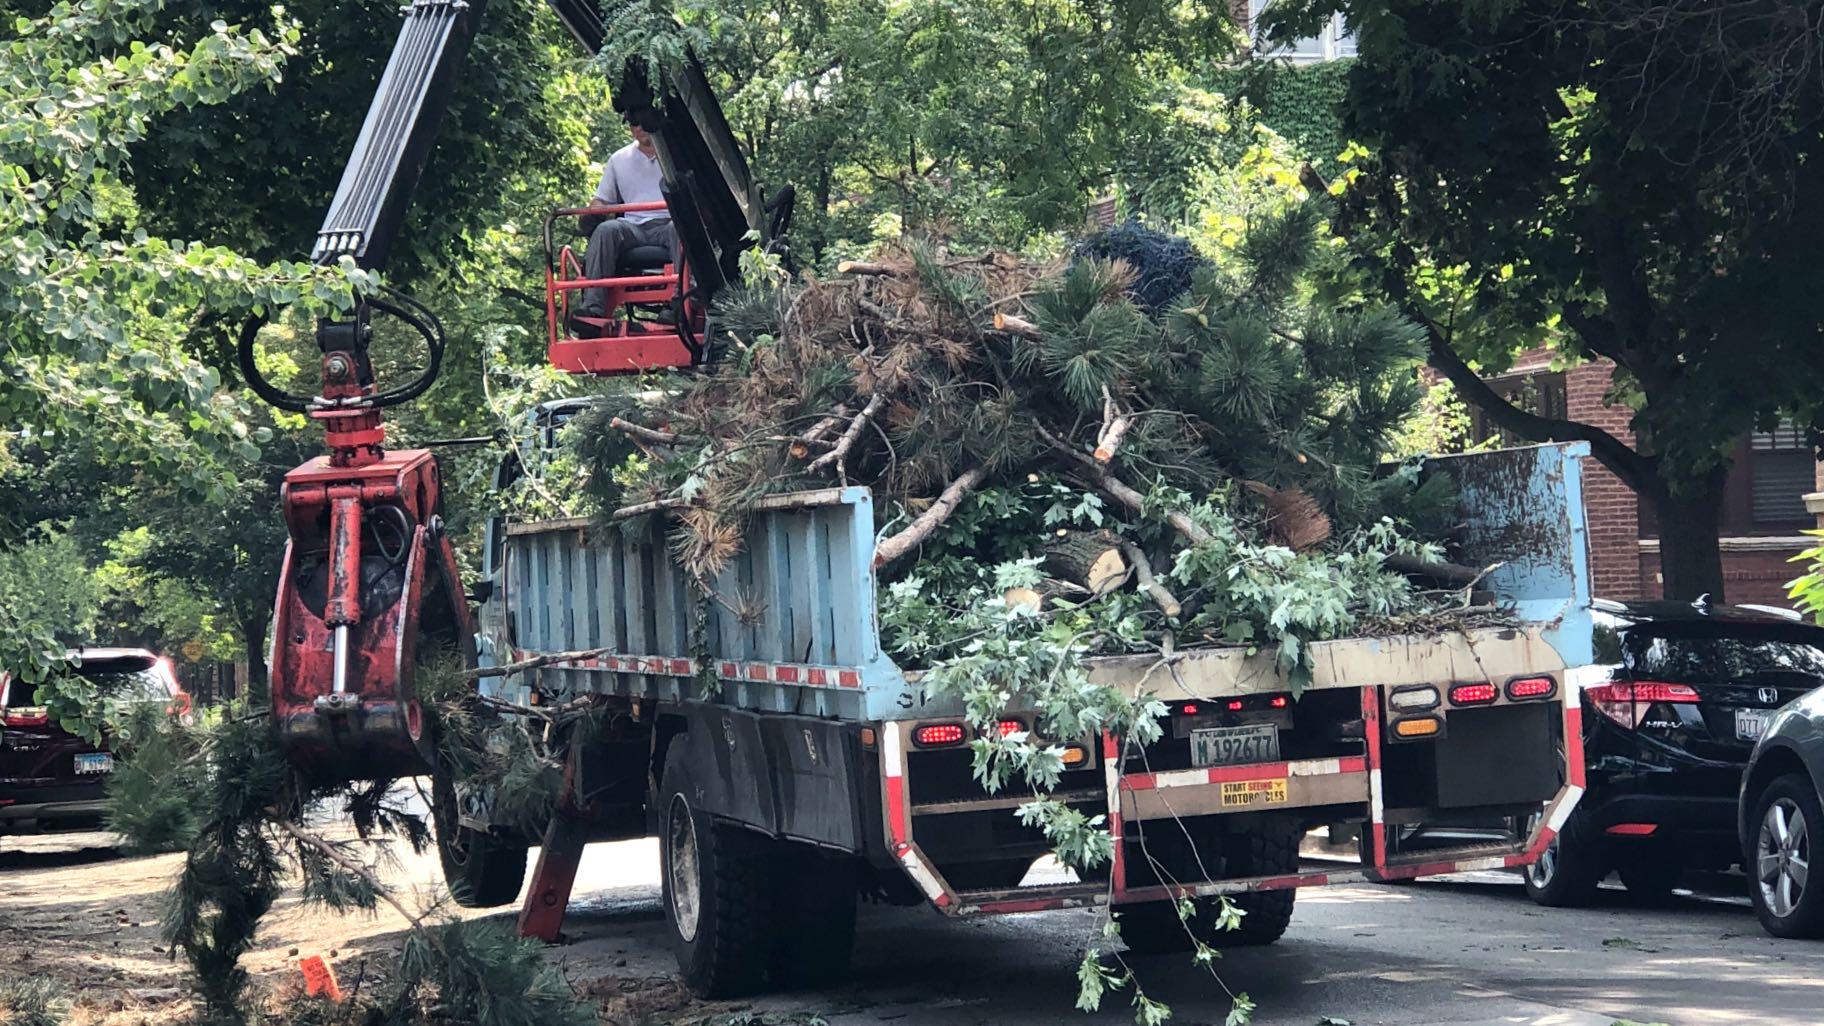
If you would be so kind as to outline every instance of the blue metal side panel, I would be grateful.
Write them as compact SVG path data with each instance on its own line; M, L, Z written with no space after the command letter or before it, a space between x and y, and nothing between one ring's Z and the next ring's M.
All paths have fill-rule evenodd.
M1522 620L1550 625L1545 636L1569 666L1587 665L1593 659L1587 527L1582 497L1582 458L1590 455L1587 442L1544 445L1439 458L1428 462L1427 471L1449 474L1459 492L1458 515L1464 525L1460 558L1481 567L1500 564L1483 582L1505 603L1511 603Z

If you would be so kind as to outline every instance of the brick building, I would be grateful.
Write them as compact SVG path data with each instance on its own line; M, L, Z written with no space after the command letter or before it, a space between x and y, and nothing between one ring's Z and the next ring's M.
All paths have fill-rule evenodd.
M1729 602L1787 605L1784 584L1801 572L1789 558L1817 541L1800 533L1819 524L1819 516L1808 509L1806 496L1824 487L1820 466L1798 429L1784 428L1769 432L1756 432L1739 443L1725 489L1721 544L1726 595ZM1620 601L1661 597L1657 531L1651 513L1622 481L1592 458L1586 460L1584 494L1595 596ZM1595 425L1633 445L1630 409L1604 404L1614 367L1606 362L1587 363L1562 372L1551 370L1549 354L1537 350L1522 357L1511 372L1489 379L1491 385L1518 404L1540 414ZM1476 438L1502 436L1472 409Z

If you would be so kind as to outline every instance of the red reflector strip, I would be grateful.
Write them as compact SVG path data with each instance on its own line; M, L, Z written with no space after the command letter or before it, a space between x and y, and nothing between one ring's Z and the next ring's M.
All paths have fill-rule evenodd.
M1611 835L1626 836L1648 836L1654 834L1657 829L1657 824L1643 823L1620 823L1608 827L1604 832Z
M1556 691L1556 683L1551 677L1529 677L1509 681L1505 688L1510 699L1527 699L1551 696Z
M1684 684L1644 681L1638 681L1624 687L1630 687L1633 701L1649 703L1696 703L1700 701L1700 697L1693 687Z
M961 742L966 734L961 724L936 724L917 727L913 733L913 740L915 744L926 747L955 744Z
M1493 683L1456 684L1449 689L1449 696L1451 703L1459 705L1487 704L1494 701L1499 692Z

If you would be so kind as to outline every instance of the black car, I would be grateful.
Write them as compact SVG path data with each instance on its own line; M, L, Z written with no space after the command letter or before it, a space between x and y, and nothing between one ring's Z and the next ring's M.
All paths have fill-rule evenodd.
M1585 903L1611 869L1630 891L1648 898L1664 897L1687 869L1725 869L1741 861L1737 807L1748 757L1780 707L1824 684L1824 630L1786 611L1761 607L1712 605L1700 602L1595 603L1597 668L1580 682L1587 791L1550 850L1524 873L1528 891L1541 905L1566 906Z
M1824 807L1820 803L1820 782L1824 782L1824 690L1814 690L1778 713L1755 752L1743 781L1740 806L1740 834L1751 899L1764 929L1778 937L1824 937L1824 886L1809 887L1811 841L1824 827Z
M105 805L105 783L115 764L107 743L97 746L57 725L34 685L0 674L0 834L15 832L94 829L101 826ZM92 681L106 700L161 703L176 711L188 711L190 698L179 688L169 664L150 651L128 648L88 648L68 652L72 672Z

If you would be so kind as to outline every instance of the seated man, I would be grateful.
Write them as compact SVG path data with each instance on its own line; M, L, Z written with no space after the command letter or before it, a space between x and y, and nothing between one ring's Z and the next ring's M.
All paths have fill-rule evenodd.
M618 277L620 256L636 246L658 246L672 254L671 261L676 264L676 237L668 211L660 209L611 215L593 229L585 256L584 272L589 279ZM606 162L601 182L592 199L595 205L624 204L662 201L661 175L654 143L649 133L629 114L625 118L634 141L614 152ZM574 317L606 317L607 289L583 289L582 300L573 311Z

